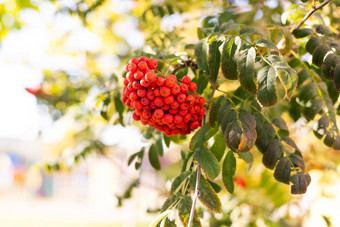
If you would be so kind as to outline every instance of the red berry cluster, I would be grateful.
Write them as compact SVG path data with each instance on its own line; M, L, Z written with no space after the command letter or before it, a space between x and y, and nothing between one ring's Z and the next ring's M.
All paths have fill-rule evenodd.
M196 83L192 82L189 76L184 76L181 82L177 82L176 75L170 75L166 77L157 76L153 70L157 69L158 63L156 59L149 59L143 56L139 59L134 57L125 67L127 74L124 80L124 87L122 101L126 106L135 110L133 114L133 120L140 121L145 125L153 127L169 136L179 134L184 135L188 134L193 130L201 126L202 119L206 112L205 103L205 99L194 93L197 88Z

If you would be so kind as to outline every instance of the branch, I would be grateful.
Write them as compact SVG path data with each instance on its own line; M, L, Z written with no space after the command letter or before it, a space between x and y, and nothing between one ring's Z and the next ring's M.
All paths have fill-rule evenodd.
M307 13L303 19L298 25L294 26L290 29L290 33L291 32L295 29L301 27L310 16L316 11L320 9L332 1L333 0L327 0L325 1L320 4L315 6L314 4L313 8L314 9L312 9Z
M194 216L194 214L196 202L199 196L200 192L199 190L200 182L201 168L199 164L197 170L196 184L195 188L195 192L192 205L190 214L188 223L188 227L191 227L192 225L193 220Z
M196 62L191 60L186 60L188 61L184 61L183 64L178 64L170 74L174 74L179 70L183 68L187 68L185 67L191 66L193 69L197 69L198 67L197 63Z

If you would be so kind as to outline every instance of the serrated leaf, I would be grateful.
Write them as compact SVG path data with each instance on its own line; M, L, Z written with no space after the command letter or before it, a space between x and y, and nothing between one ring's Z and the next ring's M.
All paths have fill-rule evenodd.
M195 45L195 54L197 58L197 64L200 69L204 71L208 74L209 74L208 56L208 45L207 40L203 40L201 41Z
M216 213L220 213L222 208L220 200L217 194L207 180L201 176L200 179L200 192L199 199L205 207L206 207L212 212Z
M276 85L275 82L275 72L274 68L268 66L264 66L258 73L257 78L258 86L258 90L257 97L260 103L264 106L271 106L277 103Z
M220 28L220 32L223 34L232 34L230 33L234 34L239 32L240 30L241 24L237 24L229 22L223 22L225 23L221 24Z
M172 194L178 191L179 186L181 185L183 181L187 179L187 178L190 174L192 172L188 171L184 171L186 172L183 172L178 176L174 179L171 185L170 194Z
M217 127L213 128L211 127L209 123L206 123L198 130L192 138L190 142L190 149L194 151L201 147L207 141L214 135L217 133L218 129Z
M284 87L287 99L290 101L293 94L297 85L297 75L295 70L289 67L276 67L275 70L276 68L277 75L280 80L280 81L283 86Z
M242 87L247 91L253 94L257 94L257 84L255 71L254 66L256 54L256 51L254 47L252 47L248 49L250 50L245 51L240 55L239 70L239 79Z
M280 117L278 118L276 118L272 120L272 123L278 128L282 130L288 131L288 127L285 121Z
M226 124L226 128L224 131L224 138L226 143L229 148L236 152L246 152L250 150L254 145L257 135L255 128L256 127L256 123L255 119L252 115L247 112L242 110L237 113L235 110L231 109L230 110L223 119L223 123Z
M250 170L250 168L251 168L254 161L254 159L252 153L248 151L249 152L244 152L238 153L239 157L243 160L248 164L248 170Z
M324 57L329 50L330 52L330 49L328 45L324 44L323 44L319 46L315 49L315 50L313 54L312 63L319 67L321 67L323 63Z
M191 208L192 201L191 197L187 195L183 195L183 197L179 203L178 206L178 212L179 218L183 225L183 226L187 226L189 219ZM193 225L191 226L196 227L200 227L202 226L199 218L196 211L194 212Z
M277 48L276 44L269 40L264 39L260 39L254 42L254 44L255 46L264 47L275 50L279 52L278 48Z
M334 76L336 64L340 63L340 57L332 53L330 54L328 54L325 59L322 66L322 71L324 75L324 77L328 80L333 80L334 78Z
M305 170L305 164L301 156L295 154L291 154L290 153L289 158L294 165L294 166L299 167L302 171L303 173Z
M222 187L218 184L214 182L209 180L210 179L207 179L208 182L217 194L218 193L222 190Z
M223 43L220 41L214 40L209 44L208 61L210 71L210 75L209 78L212 84L216 83L217 78L220 66L220 62L221 54L219 50L219 46Z
M227 79L234 80L238 78L238 77L237 56L241 46L241 41L240 37L236 36L231 36L225 41L224 41L222 49L222 60L222 72L225 78Z
M161 169L161 167L158 156L157 146L154 144L152 144L149 150L149 155L148 153L149 160L151 165L154 169L159 170Z
M287 184L289 184L290 179L291 167L290 161L289 161L287 157L282 157L279 161L275 169L274 174L274 178L278 181Z
M264 153L266 150L271 141L273 140L276 134L276 132L274 128L273 128L271 124L267 123L265 123L262 128L260 133L259 131L258 133L258 137L256 141L256 145L261 152Z
M180 193L174 193L176 194L171 194L166 200L163 204L161 208L161 212L163 212L168 209L173 205L180 199L182 194Z
M215 179L219 174L221 170L221 169L215 156L211 153L207 147L201 146L195 152L193 156L193 157L200 165L204 171L211 180Z
M311 37L308 42L307 42L305 47L308 53L309 52L311 54L313 54L317 47L318 47L322 44L322 40L319 37L315 36L316 37Z
M340 63L339 63L335 66L334 73L334 81L335 87L338 92L340 92Z
M333 34L333 32L325 25L321 24L317 26L316 27L316 32L321 34L326 35Z
M229 151L227 154L226 158L224 160L222 170L222 179L225 186L230 193L233 193L234 189L234 177L236 169L236 160L232 151Z
M313 34L314 30L309 28L296 28L298 29L294 29L292 33L296 38L302 38L307 36L311 34Z
M262 32L257 28L256 27L248 26L247 27L243 27L240 31L240 34L243 35L259 35L263 36Z
M291 34L288 28L284 27L281 27L281 30L284 36L285 41L285 45L283 49L282 51L281 49L281 54L284 55L290 52L291 48L292 50L293 40Z
M292 177L292 181L293 185L291 187L291 193L294 194L304 194L306 192L308 185L307 179L306 179L305 175L301 172L299 172Z
M222 103L225 99L225 97L224 96L220 96L214 100L210 110L209 113L209 125L210 123L211 127L215 127L215 123L217 119L218 113Z
M226 145L224 139L224 135L221 133L217 133L214 137L214 143L211 148L210 151L214 154L218 161L220 161L224 154L226 147Z
M264 153L262 161L265 166L270 169L273 169L275 166L278 160L282 157L283 153L283 147L279 140L277 139L275 139L271 141Z

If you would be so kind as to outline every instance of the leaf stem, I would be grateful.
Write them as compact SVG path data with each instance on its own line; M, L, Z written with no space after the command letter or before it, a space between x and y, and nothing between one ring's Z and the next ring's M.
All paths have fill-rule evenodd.
M200 192L199 188L200 186L200 182L201 168L199 164L197 167L197 174L196 181L195 192L191 209L189 218L188 225L186 226L191 227L192 225L192 224L194 216L196 202L199 196Z

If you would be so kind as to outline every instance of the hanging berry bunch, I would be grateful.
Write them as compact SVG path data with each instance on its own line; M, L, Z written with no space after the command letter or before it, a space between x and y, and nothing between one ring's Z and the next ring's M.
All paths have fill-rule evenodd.
M141 121L142 124L150 126L160 131L164 132L168 136L177 134L184 135L188 134L195 129L201 126L202 119L206 112L205 103L205 99L194 93L197 88L196 83L192 82L189 76L184 76L181 82L177 80L176 75L162 75L158 76L156 75L158 63L156 59L149 59L143 56L139 59L134 57L125 67L127 74L124 80L124 87L122 101L128 108L134 109L133 118L137 121Z

